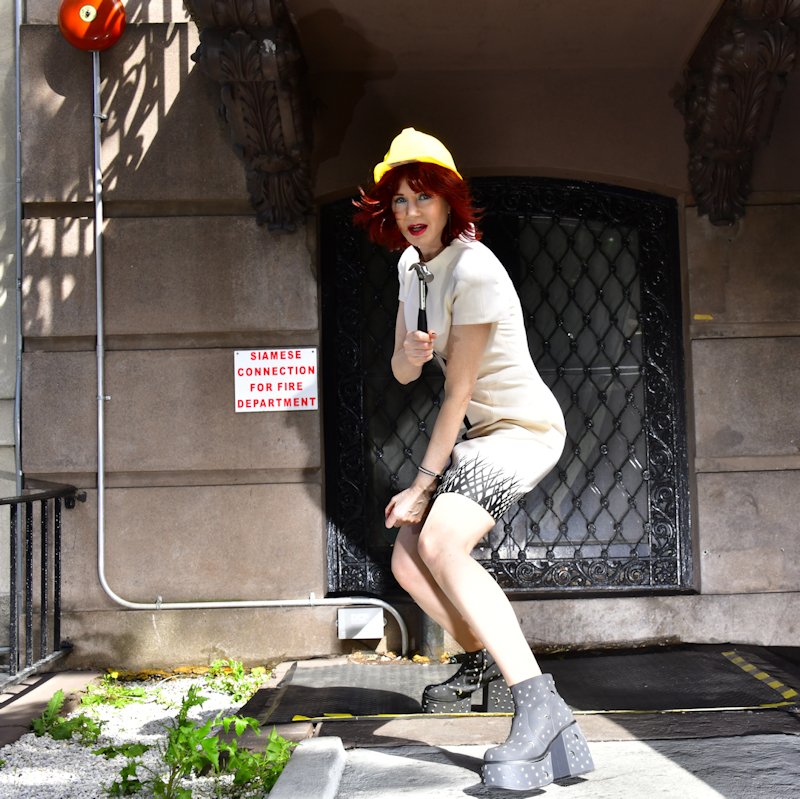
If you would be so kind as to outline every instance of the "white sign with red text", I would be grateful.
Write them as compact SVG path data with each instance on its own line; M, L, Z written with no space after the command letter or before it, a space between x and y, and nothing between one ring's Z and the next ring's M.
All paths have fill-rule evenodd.
M234 351L235 412L304 410L316 410L318 406L317 348L282 348L274 349Z

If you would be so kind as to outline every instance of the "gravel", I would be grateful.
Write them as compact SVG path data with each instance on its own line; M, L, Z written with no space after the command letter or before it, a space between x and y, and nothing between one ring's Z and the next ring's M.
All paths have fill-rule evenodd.
M209 698L202 706L192 708L188 716L203 723L223 711L225 716L236 714L243 703L233 704L231 696L213 689L198 679L178 678L155 684L139 683L131 684L145 687L147 696L144 702L136 702L119 709L106 705L80 709L74 715L82 712L104 722L98 742L84 746L75 740L57 741L46 735L37 738L33 733L25 734L15 743L0 748L0 759L5 761L0 770L0 797L19 799L93 799L107 796L102 784L110 786L127 762L125 757L117 756L109 760L93 754L92 750L105 746L139 743L154 745L167 740L163 725L176 715L181 702L192 685L201 685L200 695ZM231 778L222 778L219 783L212 777L192 777L182 781L182 787L191 788L193 797L216 797L218 787L226 788ZM158 751L154 748L137 758L153 770L160 771L162 767ZM149 789L134 795L145 798L154 796ZM146 774L143 768L136 774L141 780Z

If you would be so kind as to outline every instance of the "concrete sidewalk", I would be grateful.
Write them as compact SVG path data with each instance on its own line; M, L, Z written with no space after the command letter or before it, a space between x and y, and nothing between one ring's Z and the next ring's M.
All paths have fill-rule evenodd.
M440 799L507 796L612 799L720 799L794 799L800 795L800 710L788 702L779 707L702 708L677 712L605 711L576 711L576 716L588 741L597 770L585 776L561 781L539 790L517 792L489 790L481 782L482 757L487 747L503 742L510 731L510 717L472 715L467 717L408 716L319 720L312 724L284 724L281 733L297 728L296 741L305 733L313 736L301 742L271 794L271 799ZM785 671L773 662L767 670L788 686L800 688L800 671ZM273 699L265 694L262 699L266 708ZM298 664L310 669L319 664Z
M427 747L421 746L373 749L357 749L346 752L343 774L333 795L334 799L405 799L409 797L445 799L508 796L557 796L566 799L639 799L643 797L672 797L679 799L795 799L800 791L800 737L789 735L762 735L753 737L673 741L642 741L596 742L590 745L597 770L583 777L561 781L540 790L519 792L491 791L481 784L480 775L484 746Z
M594 741L590 746L597 770L583 777L559 781L543 789L519 792L493 791L481 784L480 772L486 745L450 746L417 745L390 747L361 747L345 751L339 738L313 738L302 742L272 792L271 799L459 799L464 797L533 796L557 796L566 799L639 799L646 797L697 799L796 799L800 784L800 722L796 722L798 734L766 734L750 736L673 740Z
M84 690L88 683L95 682L103 675L99 671L67 671L62 672L33 675L21 683L5 688L0 695L0 746L15 742L24 734L30 731L31 720L42 714L56 691L60 689L65 693L65 702L60 715L65 715L75 709L79 703L77 692Z

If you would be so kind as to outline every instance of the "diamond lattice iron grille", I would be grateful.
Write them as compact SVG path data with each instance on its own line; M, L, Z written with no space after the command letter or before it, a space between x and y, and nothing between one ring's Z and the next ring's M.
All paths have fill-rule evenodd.
M569 437L558 466L496 525L473 554L509 593L522 594L561 594L573 592L657 592L686 590L691 584L685 415L676 204L663 197L584 183L507 178L472 181L478 204L485 209L483 240L501 260L514 281L522 303L533 360L563 409ZM322 216L323 359L329 570L329 590L339 593L362 591L385 595L399 591L388 568L392 535L383 528L383 509L392 493L413 481L443 396L443 378L436 365L428 365L417 383L401 387L389 370L397 305L396 255L374 247L351 228L349 200L325 206Z

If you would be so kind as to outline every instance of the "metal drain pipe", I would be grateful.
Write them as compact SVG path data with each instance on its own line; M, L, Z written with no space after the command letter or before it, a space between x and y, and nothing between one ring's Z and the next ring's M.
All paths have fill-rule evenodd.
M15 0L15 84L16 92L15 115L16 145L16 242L15 262L16 272L16 331L15 344L16 348L15 379L14 422L16 496L22 495L21 444L21 396L22 314L21 310L22 300L22 228L21 161L21 77L20 54L20 34L23 10L23 0Z
M327 606L332 607L367 606L378 606L390 613L398 623L401 635L401 654L408 654L408 632L405 622L397 610L385 601L370 597L316 598L312 592L308 599L219 601L197 602L162 602L160 595L154 603L131 602L120 597L109 587L105 574L105 480L104 405L111 398L105 395L104 382L103 265L103 218L101 140L101 122L107 118L102 112L100 90L100 53L92 50L94 95L93 104L94 132L94 199L95 207L94 234L96 262L96 323L97 337L96 348L97 370L97 429L98 443L97 456L98 570L99 580L104 591L114 602L128 609L157 611L168 610L304 607Z
M23 0L15 0L15 95L16 169L15 173L16 189L16 211L15 288L16 310L15 361L15 386L13 423L14 427L14 452L16 497L21 495L23 485L21 459L21 402L22 380L22 227L21 158L21 87L20 34L23 11ZM19 559L17 574L17 608L22 607L24 579L22 559ZM22 524L17 528L17 544L19 552L22 541Z

